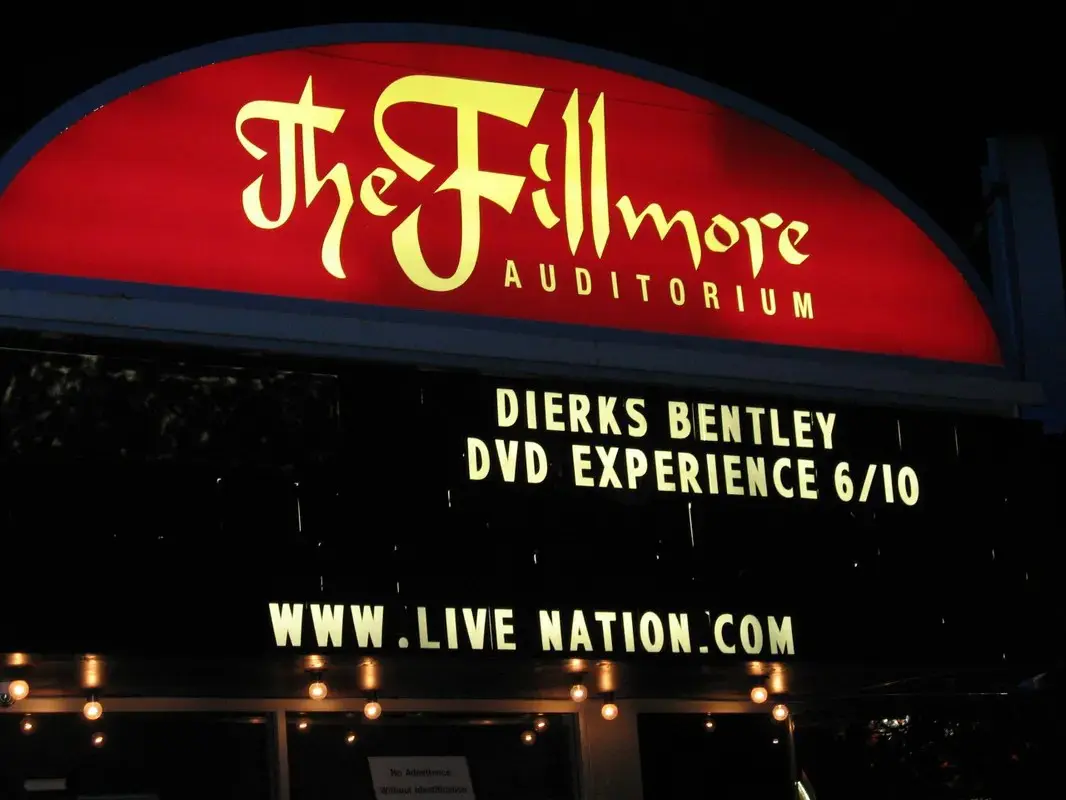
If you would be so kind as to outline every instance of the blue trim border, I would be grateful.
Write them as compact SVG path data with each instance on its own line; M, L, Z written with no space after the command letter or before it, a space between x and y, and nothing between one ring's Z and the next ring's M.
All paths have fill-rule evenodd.
M918 375L941 375L948 372L953 375L977 377L1003 376L1002 368L980 365L838 350L828 350L671 334L655 334L585 325L533 321L515 318L483 316L329 301L85 278L25 273L0 269L0 292L29 292L111 299L132 302L169 303L212 310L237 309L285 315L298 315L344 323L361 321L406 325L434 325L453 330L472 329L503 334L544 337L576 343L591 343L635 347L651 345L683 354L709 352L726 356L760 355L769 358L795 358L801 355L812 361L830 362L840 367L899 369Z
M689 386L706 391L730 391L794 397L821 397L849 403L938 407L1014 416L1016 407L1046 402L1042 386L1010 379L1002 373L966 374L935 369L933 362L920 371L884 358L875 363L859 354L840 354L848 359L812 361L792 348L775 356L738 345L731 352L696 346L701 340L661 342L614 331L597 339L597 329L582 328L566 339L558 326L501 320L471 326L469 317L455 318L397 309L353 307L272 297L242 297L239 307L226 301L233 296L218 292L208 305L199 289L171 292L159 287L110 282L63 280L64 292L36 275L43 290L22 279L17 289L0 286L0 327L38 332L299 355L335 359L381 360L442 369L470 369L497 374L517 374Z
M400 23L396 24L347 24L298 28L229 39L167 56L120 74L73 98L34 126L0 160L0 194L34 155L62 132L97 109L125 95L156 82L205 65L275 51L348 43L410 43L459 45L528 53L599 67L662 84L714 102L763 123L808 146L848 170L856 179L874 189L908 216L934 242L956 267L983 308L998 338L1007 374L1020 375L1016 345L1005 329L990 292L954 241L920 208L872 168L803 125L728 90L674 70L604 50L526 34L465 27ZM688 349L698 341L702 349L780 355L782 351L826 361L854 362L856 354L709 339L688 339ZM1003 368L864 354L861 362L883 361L910 369L922 369L959 374L1004 374ZM165 287L168 298L188 302L193 291L199 303L262 307L263 298ZM583 336L576 327L528 323L543 332L552 328L569 337L603 339L603 329L586 329ZM638 333L636 341L643 344L666 343L673 337ZM316 313L346 313L337 303L318 303ZM347 313L367 314L380 309L354 305ZM13 272L0 274L0 283L14 288ZM145 296L146 287L131 285L127 296ZM478 327L494 327L501 321L478 317ZM62 292L66 280L53 278L50 285ZM452 322L470 328L472 318L465 317ZM91 290L92 280L79 287L81 292ZM115 288L100 290L115 295ZM417 312L424 321L428 312Z

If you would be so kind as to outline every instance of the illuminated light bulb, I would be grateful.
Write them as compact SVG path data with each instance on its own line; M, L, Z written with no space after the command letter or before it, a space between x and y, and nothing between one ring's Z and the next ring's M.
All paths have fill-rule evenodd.
M94 699L86 703L83 707L83 714L85 718L91 721L99 720L103 713L103 705Z
M529 746L534 744L536 740L536 735L533 731L527 730L520 733L520 739L523 745Z
M764 703L768 698L768 692L766 688L762 686L756 686L751 690L750 695L752 702L758 704Z
M97 656L91 655L85 655L81 662L80 669L80 679L82 688L90 691L99 689L104 683L105 662Z
M310 726L310 720L306 718L300 718L297 723L297 729L302 732L308 730Z
M779 722L782 722L788 718L789 714L789 708L784 704L776 704L772 710L772 715L775 720Z
M363 711L365 717L370 720L376 720L382 715L382 707L380 703L375 700L370 700L365 705Z
M619 710L616 704L612 702L606 702L601 709L601 715L604 720L611 721L615 720L619 714Z
M776 668L771 673L769 677L769 689L775 694L783 694L787 692L787 686L786 675L783 669Z
M91 741L92 745L98 748L103 746L106 742L106 738L104 734L99 732L95 732L97 733L92 734Z
M12 699L17 702L26 698L30 692L30 688L27 681L19 679L10 682L8 689L8 693Z
M328 687L322 680L316 680L309 685L308 690L309 697L313 700L322 700L328 695Z
M21 731L26 734L33 733L36 727L35 721L31 717L27 716L22 719L20 726Z
M345 736L345 740L346 744L351 745L356 744L358 737L354 732L349 731Z
M704 722L705 731L712 732L716 729L716 721L711 717L707 717Z
M588 696L588 691L585 685L578 683L571 686L569 694L572 701L578 703L585 701Z
M548 729L549 725L548 719L543 716L537 716L533 724L534 729L537 733L541 733Z

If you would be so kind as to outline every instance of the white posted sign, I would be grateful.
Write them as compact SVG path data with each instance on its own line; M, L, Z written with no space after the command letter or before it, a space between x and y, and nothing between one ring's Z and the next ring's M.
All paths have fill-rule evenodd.
M475 800L467 760L463 757L370 757L368 760L377 800L395 800L402 797L451 798L458 800Z

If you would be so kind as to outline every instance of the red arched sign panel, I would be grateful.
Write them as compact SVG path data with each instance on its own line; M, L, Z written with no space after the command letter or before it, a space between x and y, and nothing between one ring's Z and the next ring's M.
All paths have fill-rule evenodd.
M958 268L919 226L880 193L810 146L717 102L638 77L568 60L503 50L435 43L359 43L276 50L197 66L116 97L58 134L15 172L0 196L0 265L4 270L717 339L992 365L1002 364L999 342L983 304Z

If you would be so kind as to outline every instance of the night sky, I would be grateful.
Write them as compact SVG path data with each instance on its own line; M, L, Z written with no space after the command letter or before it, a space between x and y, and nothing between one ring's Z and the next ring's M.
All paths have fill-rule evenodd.
M983 273L986 256L979 232L984 213L979 174L987 136L1011 131L1042 133L1055 145L1063 93L1054 80L1062 46L1058 25L1043 7L1028 0L999 5L975 5L962 17L926 3L827 4L592 4L565 20L560 12L536 13L534 4L488 4L483 1L443 12L390 10L388 15L349 10L364 5L304 2L284 6L249 4L219 13L227 4L144 4L119 14L97 4L73 12L48 4L24 7L0 24L0 63L4 102L0 116L0 150L4 150L29 127L66 100L117 73L182 49L244 34L315 24L377 21L446 23L529 32L616 51L688 72L752 98L803 123L869 163L921 205L955 238Z

